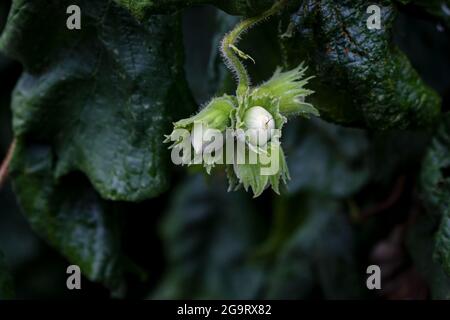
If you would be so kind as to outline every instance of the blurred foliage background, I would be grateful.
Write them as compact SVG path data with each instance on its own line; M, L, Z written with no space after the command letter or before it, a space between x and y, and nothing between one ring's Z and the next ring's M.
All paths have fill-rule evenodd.
M247 66L255 84L267 79L278 64L287 67L305 59L318 77L314 102L324 115L324 119L291 120L282 139L292 178L281 197L267 191L256 200L244 192L228 193L225 173L218 171L207 177L193 170L171 167L172 176L163 193L139 202L130 202L126 198L111 199L111 190L101 189L102 201L94 205L92 199L100 198L82 173L72 171L58 187L58 197L64 198L63 214L33 212L41 200L22 200L26 215L19 207L10 182L0 189L0 253L0 298L92 298L123 297L133 298L318 299L450 299L450 227L448 175L450 160L449 118L445 115L450 106L450 36L448 7L433 7L434 2L424 6L421 1L400 1L395 3L396 17L391 19L390 5L383 3L393 41L411 61L411 67L385 47L390 36L380 33L374 40L362 36L354 41L369 41L368 46L344 49L365 51L369 61L378 61L377 71L367 70L364 61L343 61L316 44L321 41L339 46L345 39L331 26L308 21L319 14L304 1L292 13L260 25L245 36L240 47L258 62ZM215 95L234 92L234 82L222 63L218 50L220 38L240 20L210 4L186 8L182 13L185 75L192 95L180 92L178 109L192 112ZM0 54L0 158L4 156L12 138L11 95L23 69L20 63ZM83 282L81 291L66 290L66 267L78 262L90 270ZM382 291L369 291L366 287L366 267L377 263L382 269ZM441 113L423 103L429 114L416 116L421 110L403 111L423 96L432 97L426 100L441 106ZM37 194L48 187L17 173L15 189L24 190L29 186ZM362 18L352 16L352 3L344 1L339 9L352 33ZM18 173L34 159L44 167L41 156L28 157L24 147L15 166ZM4 27L11 4L7 0L0 3L0 29ZM284 34L290 20L299 33L293 38ZM219 3L220 7L232 14L241 9ZM374 92L388 95L374 102ZM395 88L383 82L394 76ZM412 67L429 88L416 79ZM349 110L334 108L328 105L345 105ZM88 204L76 202L82 197L89 200ZM387 110L375 110L379 105L387 106ZM295 40L303 44L295 49ZM355 9L363 2L355 1Z

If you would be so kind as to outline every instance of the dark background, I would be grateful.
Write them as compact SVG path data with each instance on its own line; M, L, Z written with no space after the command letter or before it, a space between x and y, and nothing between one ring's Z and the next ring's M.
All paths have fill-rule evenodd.
M9 182L0 191L0 249L4 252L8 266L13 274L17 298L109 298L109 292L100 285L83 279L81 291L68 291L65 286L66 278L65 270L70 263L35 235L18 208ZM427 298L429 289L427 283L416 271L408 255L395 239L401 234L402 226L408 218L416 190L414 186L419 164L413 160L409 167L401 167L387 183L367 185L358 195L361 200L376 192L381 208L373 214L380 215L377 222L384 226L371 234L368 246L362 246L360 271L363 276L365 266L373 261L374 251L388 248L395 257L392 285L398 291L377 293L370 292L363 295L372 298ZM181 170L175 177L171 189L159 198L127 207L127 212L123 214L122 225L124 232L123 245L129 257L141 267L142 271L128 277L129 290L127 296L131 298L145 297L159 282L166 267L166 258L158 231L160 222L170 204L171 194L184 178L184 174ZM443 109L447 111L450 106L450 42L442 27L412 14L402 13L397 21L395 40L407 55L424 80L444 97ZM188 9L184 14L184 32L186 52L186 71L191 88L199 105L204 104L214 91L229 91L228 87L216 88L205 76L212 67L211 56L216 57L217 46L214 42L214 26L218 18L218 11L210 6ZM20 64L0 56L0 158L4 157L12 136L11 128L10 95L21 72ZM267 227L272 224L273 195L268 193L253 201ZM2 1L0 5L0 30L4 25L9 8L9 1ZM250 34L243 48L264 40L264 32ZM264 70L260 72L251 66L250 73L259 81L270 76ZM251 52L256 60L264 59L265 48L257 46L258 50ZM267 70L271 70L280 62L271 60ZM317 289L310 297L321 297L322 293ZM417 140L419 154L421 142Z

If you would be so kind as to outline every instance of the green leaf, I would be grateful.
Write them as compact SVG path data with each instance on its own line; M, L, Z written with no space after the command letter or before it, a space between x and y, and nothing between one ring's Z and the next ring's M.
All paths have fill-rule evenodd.
M7 269L5 264L4 257L1 251L0 252L0 300L10 299L14 297L14 293L12 277L10 275Z
M267 296L271 299L304 299L310 296L314 288L319 285L325 299L348 299L362 297L364 281L360 276L362 272L358 268L355 258L355 249L353 232L342 207L340 203L329 198L317 197L309 197L303 194L301 205L296 205L297 210L296 215L301 217L301 222L294 230L291 235L278 250L278 257L275 262L273 271L269 280ZM292 224L293 220L289 219L288 224Z
M276 0L114 0L115 2L127 8L137 17L142 19L149 14L162 13L169 13L188 7L195 5L204 5L209 4L214 5L231 14L242 15L254 15L262 12L268 9Z
M435 238L436 222L438 221L428 214L421 214L416 220L409 230L407 237L407 247L412 257L415 266L425 279L430 288L431 298L440 300L443 299L450 300L450 276L444 270L442 265L435 261L432 256L436 246Z
M434 256L433 258L440 262L444 269L447 274L450 275L450 214L448 211L442 218L436 236L436 240L434 252Z
M337 2L330 0L306 0L292 17L288 31L282 35L289 65L294 66L303 61L310 67L309 72L316 76L311 82L311 87L316 93L312 98L312 103L325 119L338 123L363 126L379 130L394 128L412 128L432 126L440 112L440 97L431 89L426 86L412 67L407 58L392 42L392 28L396 14L395 6L389 1L380 2L382 27L378 30L368 30L366 23L369 16L366 12L368 2L361 0L345 0Z
M55 156L54 175L59 178L73 171L80 171L85 174L103 198L115 200L137 201L157 196L168 188L168 153L163 143L163 135L168 132L171 121L189 113L192 109L192 101L184 78L179 15L152 16L142 23L138 22L128 11L107 0L93 1L75 1L82 9L82 30L69 30L65 27L66 21L65 9L74 1L14 0L8 23L0 40L0 49L23 64L25 71L15 89L12 102L14 130L16 136L23 139L51 145Z
M395 179L402 175L417 174L417 168L420 167L425 152L428 146L430 138L430 132L422 131L389 130L391 131L376 132L371 139L371 150L368 155L371 165L371 179L382 186L388 186Z
M126 8L136 17L140 19L144 19L146 15L158 13L172 13L180 9L182 9L190 5L199 5L204 4L208 2L207 0L189 0L191 1L183 0L113 0L118 4Z
M111 289L116 290L121 289L122 281L122 265L117 220L110 203L103 202L83 176L74 174L57 180L54 175L54 168L55 164L53 150L48 145L40 144L28 144L20 140L17 145L11 168L11 174L13 178L13 186L21 206L32 228L50 244L54 247L72 263L78 265L81 269L82 274L91 280L101 282Z
M291 231L284 230L281 240L272 246L271 237L264 241L266 226L262 212L255 212L243 193L224 193L221 178L207 183L202 176L195 176L175 191L174 201L163 223L162 236L168 261L168 270L161 284L153 297L171 299L250 299L257 298L284 299L306 298L314 290L321 288L323 295L328 298L357 297L364 282L357 274L362 274L356 267L353 233L339 203L328 198L301 196L301 202L296 201L289 210L285 227Z
M226 193L223 179L214 176L214 181L207 183L200 174L191 178L174 192L174 198L163 222L161 232L162 237L168 262L168 271L153 297L168 299L248 299L255 298L261 284L262 276L259 268L252 263L252 250L261 240L261 232L260 216L254 211L245 194L241 193Z
M429 214L430 214L439 226L435 235L434 257L442 266L446 273L450 276L450 174L449 170L450 166L450 116L447 114L433 139L423 164L421 175L421 186L423 199Z
M370 142L367 135L363 130L347 128L325 122L319 119L294 122L286 127L285 142L285 151L287 155L288 168L290 168L291 180L288 185L289 194L295 194L302 191L306 191L338 197L347 197L359 190L370 179L370 164L368 160L368 156L370 149Z

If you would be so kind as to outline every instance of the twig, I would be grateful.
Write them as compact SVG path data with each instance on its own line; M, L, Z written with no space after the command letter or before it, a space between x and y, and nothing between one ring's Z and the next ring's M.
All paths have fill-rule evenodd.
M382 202L378 204L374 207L372 207L361 212L360 217L363 220L365 220L372 216L384 211L388 209L397 203L397 202L401 196L404 190L405 180L406 180L404 176L400 176L402 177L399 177L389 197Z
M220 49L226 65L233 73L236 77L238 81L237 96L240 97L244 96L250 85L250 79L247 71L240 59L248 60L249 59L255 63L252 57L246 54L237 48L237 44L244 33L257 24L267 19L271 16L282 10L288 0L278 0L270 9L258 16L245 19L238 24L223 38Z
M12 156L14 152L16 144L16 140L14 139L9 148L7 152L6 156L1 165L0 170L0 189L7 178L9 166L10 162L11 162Z

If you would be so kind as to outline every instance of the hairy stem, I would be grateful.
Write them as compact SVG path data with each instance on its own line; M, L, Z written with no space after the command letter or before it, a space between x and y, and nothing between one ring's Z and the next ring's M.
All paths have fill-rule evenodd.
M11 162L12 156L14 152L16 144L16 142L14 139L9 148L5 158L2 163L0 167L0 187L2 186L6 179L8 174L8 170L10 162Z
M247 91L250 85L250 79L245 67L239 58L254 60L253 59L238 49L237 49L236 45L243 33L247 31L258 23L268 18L282 9L286 2L286 0L280 0L273 5L270 9L258 16L246 19L242 21L230 32L223 39L221 46L221 51L225 60L225 62L232 72L236 74L238 82L237 95L238 97L242 97Z

